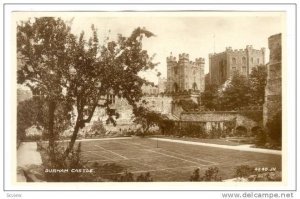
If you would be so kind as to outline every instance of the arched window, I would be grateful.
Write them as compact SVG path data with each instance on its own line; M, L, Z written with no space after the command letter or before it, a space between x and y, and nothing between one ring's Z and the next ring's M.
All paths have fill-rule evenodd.
M232 64L236 64L236 58L232 58Z
M243 66L242 69L242 73L245 74L246 72L246 66Z
M242 63L245 64L246 64L246 58L244 57L242 57Z
M174 69L174 73L176 76L178 72L178 68L176 66Z
M198 90L197 85L194 81L193 86L193 90L195 90L193 91Z
M173 86L173 90L174 92L178 92L179 89L177 83L174 83Z

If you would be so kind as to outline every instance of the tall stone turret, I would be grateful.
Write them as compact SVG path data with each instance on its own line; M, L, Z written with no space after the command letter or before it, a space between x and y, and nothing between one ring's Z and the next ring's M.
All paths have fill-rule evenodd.
M167 92L171 92L173 88L172 88L174 83L174 79L172 74L174 74L174 69L177 65L176 57L173 57L171 54L170 56L166 58L167 64Z
M265 90L265 101L263 109L264 114L263 121L264 125L266 125L268 121L270 121L278 112L282 110L282 74L281 70L282 64L282 53L281 34L277 34L269 37L269 48L270 52L268 68L267 67L268 72L267 79L267 84Z

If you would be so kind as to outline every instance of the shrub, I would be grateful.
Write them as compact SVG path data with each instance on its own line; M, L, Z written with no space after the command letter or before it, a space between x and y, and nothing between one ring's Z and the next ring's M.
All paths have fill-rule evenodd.
M220 127L219 126L215 127L217 126L213 126L209 134L209 138L212 139L216 138L220 138L222 134L222 131Z
M119 182L133 182L134 180L133 174L130 172L129 172L126 170L124 174L117 177L116 181Z
M255 174L255 168L253 167L248 166L250 165L241 165L235 168L235 177L241 177L245 178L251 175Z
M152 182L153 180L149 172L148 172L144 174L140 174L136 179L137 182Z
M197 170L196 168L190 178L190 181L200 181L200 170L198 167Z
M216 167L210 167L210 169L209 167L207 171L206 169L204 176L203 177L203 181L222 181L222 179L219 175L218 172L219 174L219 169Z
M188 124L190 125L183 126L181 130L180 129L180 134L178 135L183 136L196 137L201 138L205 138L207 137L207 133L206 133L204 128L202 128L204 127L198 124Z
M92 177L88 175L92 175L94 174L86 173L82 173L70 172L72 168L73 169L84 169L87 162L83 162L81 156L81 143L78 144L77 148L71 151L69 156L65 159L63 158L64 152L64 147L59 146L56 142L56 144L54 153L53 157L51 154L49 149L45 150L45 154L44 154L46 157L43 163L44 168L49 169L55 169L59 170L59 169L63 170L64 169L68 171L69 172L45 172L45 176L47 181L54 182L72 182L85 181L89 181L93 178Z
M92 125L90 130L89 131L86 135L87 136L91 136L89 137L95 136L99 136L103 135L101 136L105 135L106 131L105 127L104 126L102 121L100 120L96 120L98 121L94 121Z
M210 167L205 171L203 176L200 175L200 170L199 168L195 169L193 173L190 178L190 181L222 181L221 175L220 177L219 174L219 169L216 167Z

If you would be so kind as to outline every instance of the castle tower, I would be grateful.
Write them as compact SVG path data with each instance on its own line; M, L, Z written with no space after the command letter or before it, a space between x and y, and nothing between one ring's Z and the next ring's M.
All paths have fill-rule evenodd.
M200 77L199 79L197 78L195 79L200 81L198 83L199 87L198 88L202 93L205 89L205 76L204 71L205 59L203 58L196 58L195 63L195 65L197 69L198 73L195 74L195 75Z
M230 78L230 77L234 72L238 72L243 75L247 77L251 74L252 68L265 64L265 50L266 49L262 48L258 50L253 48L251 45L247 45L245 49L237 49L233 50L231 47L227 47L225 51L220 53L214 53L209 54L209 65L210 83L213 84L220 85Z
M189 86L188 87L189 69L189 54L181 53L183 54L179 54L179 63L178 61L179 73L178 80L179 86L179 90L182 91L187 90Z
M282 48L281 39L281 34L277 34L269 37L268 42L270 51L268 69L267 67L268 72L267 79L267 84L265 88L265 102L263 108L263 120L264 126L266 125L268 121L272 120L272 119L278 112L282 110L282 74L281 70L282 66L282 56L281 52Z
M167 57L167 92L169 93L173 93L192 92L190 91L197 92L203 92L204 90L205 83L204 70L204 66L205 62L204 58L197 58L194 62L189 60L189 54L184 53L180 54L179 53L179 58L178 62L177 62L175 57L171 56Z
M166 58L167 64L167 92L172 92L173 90L173 86L174 86L176 82L175 81L174 72L175 74L175 69L177 66L177 64L176 57L173 57L171 54L170 56ZM177 68L176 71L177 73Z

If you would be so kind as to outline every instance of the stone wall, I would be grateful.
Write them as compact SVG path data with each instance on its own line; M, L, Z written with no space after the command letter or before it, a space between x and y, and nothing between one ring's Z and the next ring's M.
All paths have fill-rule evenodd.
M272 119L275 114L282 110L282 80L281 63L282 65L281 56L281 51L282 47L281 40L281 34L277 34L269 37L269 45L270 55L269 62L267 70L268 70L267 83L265 90L265 103L263 109L264 114L263 115L263 120L264 126L266 125L268 121Z
M182 112L179 118L180 118L179 121L184 123L203 123L207 132L209 132L213 129L218 129L224 131L234 131L236 128L241 127L247 129L247 133L250 134L253 128L258 127L260 122L255 121L252 119L238 112L234 111L208 111L206 112ZM261 111L257 111L261 114L262 114Z

